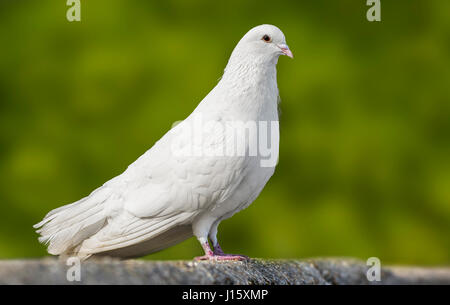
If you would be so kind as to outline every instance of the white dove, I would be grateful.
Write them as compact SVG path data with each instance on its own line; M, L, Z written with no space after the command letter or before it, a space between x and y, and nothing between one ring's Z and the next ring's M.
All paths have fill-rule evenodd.
M243 134L236 133L236 128L221 128L221 126L238 126L229 122L271 122L270 141L273 153L277 159L279 140L278 123L278 91L276 77L276 64L280 55L293 56L280 29L272 25L260 25L247 32L234 49L220 81L187 118L170 130L150 149L127 168L123 173L107 182L83 199L50 211L41 222L34 226L40 235L39 241L48 245L48 252L53 255L74 256L85 259L91 256L103 255L124 258L138 257L161 250L194 236L198 239L206 254L197 260L240 260L247 259L245 255L224 254L217 240L217 229L220 222L247 207L256 199L275 170L276 161L269 164L262 164L266 157L261 152L253 153L256 143L261 141L265 125L256 124L259 136L250 130ZM219 154L222 145L229 146L237 141L241 143L244 138L243 154ZM200 132L192 133L200 118L208 124L201 124ZM214 247L211 251L208 237ZM227 148L227 152L237 152Z

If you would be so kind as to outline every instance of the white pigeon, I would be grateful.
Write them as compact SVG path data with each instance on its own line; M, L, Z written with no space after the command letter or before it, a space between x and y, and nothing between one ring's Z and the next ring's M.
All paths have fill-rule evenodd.
M50 211L41 222L34 226L40 235L39 241L48 245L48 252L53 255L68 256L77 256L82 259L101 255L123 258L138 257L161 250L195 236L203 247L206 255L195 258L202 260L240 260L247 259L245 255L224 254L217 240L217 229L220 222L247 207L256 199L275 170L276 162L262 166L265 156L261 153L251 154L257 135L251 132L236 135L232 128L220 128L220 124L232 122L276 122L270 126L278 127L278 91L276 77L276 66L279 55L293 56L280 29L272 25L260 25L247 32L234 49L220 81L187 118L170 130L150 149L133 163L120 175L110 180L81 200ZM226 144L239 142L244 137L244 154L197 153ZM278 157L279 133L277 127L270 130L270 141ZM199 118L212 124L201 125L200 136L191 131ZM256 124L261 138L263 128ZM214 247L211 251L208 237Z

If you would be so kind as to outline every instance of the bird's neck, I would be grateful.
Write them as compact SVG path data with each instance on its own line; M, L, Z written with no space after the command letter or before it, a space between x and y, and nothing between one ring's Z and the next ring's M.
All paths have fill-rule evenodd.
M217 88L221 96L226 96L226 100L221 101L221 106L227 108L231 111L234 109L238 112L243 113L247 113L250 117L259 116L261 112L267 112L267 107L277 109L278 93L276 74L276 68L277 58L264 58L258 57L241 59L237 57L232 56L218 85Z
M276 82L276 65L279 57L264 55L254 55L237 52L233 52L226 67L221 81L226 84L233 85L267 85L267 82Z

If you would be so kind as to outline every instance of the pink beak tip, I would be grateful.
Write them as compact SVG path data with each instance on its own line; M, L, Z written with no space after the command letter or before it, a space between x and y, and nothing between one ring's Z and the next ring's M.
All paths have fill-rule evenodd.
M283 50L283 53L287 56L291 58L294 58L292 51L288 49L284 49L286 50Z
M286 44L280 44L282 45L278 45L278 46L281 50L282 53L287 56L291 58L293 58L294 57L292 52Z

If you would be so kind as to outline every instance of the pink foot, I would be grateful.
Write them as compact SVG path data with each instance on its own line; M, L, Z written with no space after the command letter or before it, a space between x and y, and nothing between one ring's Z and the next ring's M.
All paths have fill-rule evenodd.
M231 260L244 261L249 260L249 257L244 255L234 254L223 254L225 255L216 256L216 260Z
M205 251L205 255L193 258L195 259L193 260L199 261L203 260L218 261L228 261L232 260L234 261L249 260L249 257L245 256L246 255L226 254L221 249L220 245L216 245L214 252L210 250L209 244L205 243L201 245Z
M212 254L214 255L206 255L193 258L197 261L205 260L214 261L237 261L246 260L250 259L246 256L240 255L232 255L234 254L229 255L225 254L226 255L216 255Z
M249 257L244 255L234 254L225 254L218 243L214 248L214 250L213 254L220 257L234 258L236 260L249 260Z
M200 256L194 257L194 260L196 261L211 260L209 259L213 256L211 255L212 256L206 255L202 255L204 256Z

